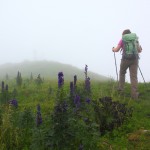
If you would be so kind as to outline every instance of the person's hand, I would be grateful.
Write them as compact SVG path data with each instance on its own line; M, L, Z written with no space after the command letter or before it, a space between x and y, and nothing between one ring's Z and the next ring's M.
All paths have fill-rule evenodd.
M142 48L140 44L138 48L138 53L141 53L142 52Z
M116 52L114 50L114 46L112 49L113 52Z
M116 46L118 47L113 47L112 50L113 52L117 52L121 49L121 45Z

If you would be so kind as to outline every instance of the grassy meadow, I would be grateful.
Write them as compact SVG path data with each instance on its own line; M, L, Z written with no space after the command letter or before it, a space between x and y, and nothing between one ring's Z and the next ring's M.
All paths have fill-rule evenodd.
M125 93L120 95L116 90L117 83L113 80L110 80L103 82L91 80L85 71L85 80L78 80L73 75L72 81L68 81L63 78L63 73L58 75L58 80L53 80L37 78L21 78L9 79L1 81L0 104L0 150L148 150L150 146L150 83L139 83L140 98L136 101L130 98L130 84L126 82L125 89Z

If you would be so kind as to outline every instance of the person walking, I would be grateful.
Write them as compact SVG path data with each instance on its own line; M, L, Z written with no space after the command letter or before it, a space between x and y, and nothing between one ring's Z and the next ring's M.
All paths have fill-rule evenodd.
M122 57L120 65L119 78L119 84L118 91L122 93L124 91L125 77L127 69L129 68L130 75L131 89L131 97L134 99L138 99L139 94L138 91L138 80L137 75L138 69L139 53L143 52L142 51L142 48L140 44L139 43L138 38L135 33L130 33L132 32L128 29L127 29L123 31L121 40L119 42L117 46L112 48L113 53L114 52L117 52L122 51Z

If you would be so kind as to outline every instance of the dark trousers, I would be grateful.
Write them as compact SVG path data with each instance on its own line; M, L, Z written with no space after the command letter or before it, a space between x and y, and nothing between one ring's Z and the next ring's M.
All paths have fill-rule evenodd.
M137 97L138 99L138 91L137 87L138 83L137 75L138 65L138 59L129 60L127 59L122 59L121 62L120 67L119 82L119 88L120 90L124 90L125 79L125 75L128 68L129 68L130 75L131 87L131 94L132 98L136 99Z

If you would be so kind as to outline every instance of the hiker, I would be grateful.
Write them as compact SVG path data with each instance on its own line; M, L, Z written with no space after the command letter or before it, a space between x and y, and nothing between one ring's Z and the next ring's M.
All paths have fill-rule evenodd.
M137 87L138 83L137 75L138 67L139 55L137 54L141 53L142 49L139 43L138 38L135 33L130 33L132 32L128 29L125 29L122 34L122 38L119 42L117 46L112 48L113 53L114 52L117 52L122 51L122 57L120 66L119 79L119 85L118 90L121 94L122 93L124 89L125 79L125 75L128 68L129 68L130 75L131 87L131 97L134 99L138 99L139 94L138 91Z

